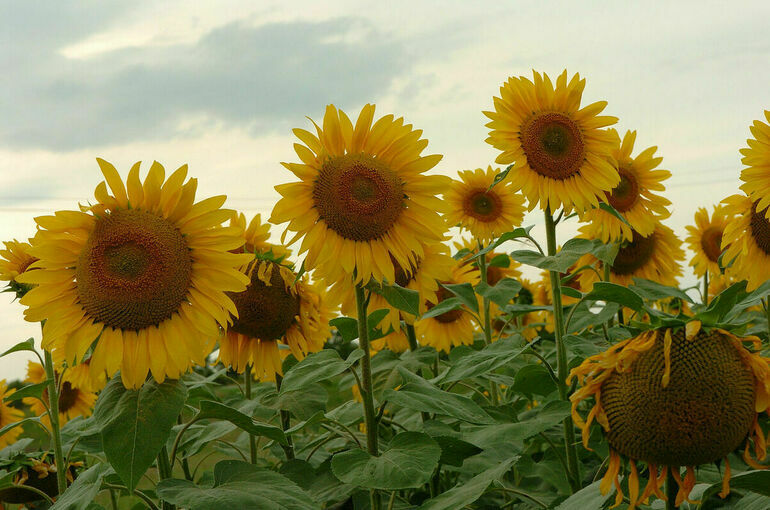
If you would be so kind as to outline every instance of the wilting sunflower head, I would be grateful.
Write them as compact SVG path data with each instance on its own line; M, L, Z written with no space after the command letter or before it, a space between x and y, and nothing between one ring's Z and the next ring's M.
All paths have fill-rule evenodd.
M514 191L510 181L501 182L492 187L495 177L500 171L489 166L486 171L480 169L459 171L460 181L453 181L445 197L447 204L445 218L450 225L459 225L470 232L476 240L484 242L491 240L521 224L524 211L524 197Z
M31 244L14 240L4 242L5 249L0 250L0 280L7 281L11 290L15 291L19 298L32 288L30 285L22 284L17 281L17 277L29 269L38 259L30 254Z
M591 222L594 227L595 235L604 242L632 240L633 232L646 236L654 231L656 223L670 215L667 209L670 201L653 192L666 190L662 182L671 176L670 171L656 168L662 162L662 157L655 157L656 147L649 147L635 157L631 157L636 139L636 131L627 131L621 142L615 129L609 129L615 140L615 145L611 155L620 178L619 183L606 194L606 201L625 218L627 224L612 214L600 208L589 209L581 218L582 221Z
M719 264L719 258L722 253L722 240L724 231L729 219L725 206L716 205L710 218L706 208L699 208L695 214L695 225L686 227L689 234L686 240L691 251L695 253L689 264L693 266L695 275L701 278L707 271L712 279L720 277L721 271Z
M441 241L447 227L439 212L444 210L443 202L436 195L443 193L449 181L448 177L422 175L440 161L440 155L420 156L428 141L420 138L423 131L414 129L401 118L388 115L374 122L374 106L367 104L362 110L354 126L346 114L332 105L327 106L322 127L316 125L317 136L303 129L295 129L293 133L304 143L293 146L302 163L284 163L301 181L277 186L276 190L284 197L274 207L270 221L274 223L288 222L288 230L296 232L295 240L304 236L299 253L308 252L304 262L308 269L317 268L319 274L329 281L336 281L354 276L356 282L395 281L394 260L403 267L408 267L423 255L423 245Z
M326 302L324 293L303 278L298 280L296 274L287 267L272 261L256 259L244 269L250 278L250 283L244 291L229 294L235 304L238 313L228 331L220 340L219 360L239 372L243 372L250 366L254 369L257 377L264 380L275 380L275 374L282 374L281 360L291 352L300 361L307 353L319 351L330 334L328 324L332 314ZM280 344L287 346L281 349Z
M17 423L24 418L24 413L20 410L10 406L3 400L12 394L14 390L9 390L5 379L0 381L0 429L1 429L13 423ZM8 431L0 437L0 450L15 442L22 432L22 427L17 427Z
M541 208L553 211L563 206L566 211L575 210L582 212L591 207L596 207L609 191L619 183L619 174L611 163L612 135L604 128L617 122L617 118L599 115L606 106L606 101L597 102L582 108L580 104L585 83L576 73L568 83L566 69L556 80L555 86L547 75L534 72L534 81L521 77L511 77L500 88L500 97L494 97L494 111L483 113L492 120L487 125L491 130L487 142L502 152L495 161L500 164L513 165L508 176L516 190L521 189L528 200L531 211L539 202Z
M764 214L766 218L770 219L770 191L770 134L770 125L759 120L755 120L750 130L754 138L747 140L748 147L739 150L743 157L741 161L747 168L743 169L740 177L744 184L740 187L751 199L756 205L757 211ZM765 109L764 114L766 119L770 123L770 111Z
M60 423L61 425L78 416L87 417L91 415L96 398L96 394L75 385L74 380L65 373L60 385L58 402ZM46 381L45 369L40 363L28 362L26 383L37 384ZM41 416L48 412L44 404L36 398L25 398L24 402L36 416ZM50 419L47 414L40 419L46 426L50 426ZM43 391L41 399L48 402L48 391L46 387ZM57 370L55 378L59 379L59 374Z
M635 462L644 461L655 474L659 466L674 469L677 477L680 465L688 467L688 478L694 466L718 461L740 447L745 447L744 458L755 464L748 454L749 442L753 440L759 460L765 458L765 439L757 424L757 414L769 406L770 370L766 359L744 347L742 341L759 342L756 338L740 339L725 331L701 329L700 322L691 322L679 331L666 330L646 332L635 338L618 343L603 353L590 357L572 371L568 381L576 376L581 386L571 397L575 422L583 431L583 443L588 448L589 428L594 419L601 424L613 455L621 454ZM594 397L594 403L585 421L577 411L578 405L588 397ZM618 468L611 465L605 485L609 489L610 478L617 476ZM679 499L685 499L692 487L687 479Z
M726 212L729 217L725 224L721 246L724 251L722 262L724 266L732 265L729 270L730 274L738 280L747 280L747 290L752 291L770 278L770 222L763 211L758 208L757 202L744 195L733 195L723 200Z
M165 170L158 162L153 163L143 183L139 179L139 162L132 167L125 185L114 166L97 158L105 179L95 188L96 203L79 211L58 211L54 215L35 218L39 228L30 253L40 259L32 266L41 269L27 272L17 278L22 283L38 285L19 301L28 307L24 314L29 322L46 321L43 330L43 348L62 354L69 366L81 362L92 348L90 371L111 375L120 369L123 383L130 388L141 387L150 371L157 382L178 377L195 363L203 363L219 334L219 326L226 328L233 303L224 293L242 291L250 280L237 269L254 255L230 253L244 243L236 230L221 227L233 212L221 208L226 197L218 196L195 203L196 179L187 179L187 166L180 167L165 180Z

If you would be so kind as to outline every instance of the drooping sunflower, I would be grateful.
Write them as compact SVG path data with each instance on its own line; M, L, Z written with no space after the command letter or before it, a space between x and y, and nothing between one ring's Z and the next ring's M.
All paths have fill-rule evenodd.
M0 380L0 429L1 429L13 423L17 423L24 418L24 413L20 410L13 407L6 403L4 399L12 394L15 390L9 390L5 379ZM16 427L3 434L0 438L0 450L15 442L22 433L21 427Z
M87 417L91 415L97 395L75 385L75 380L70 374L70 370L65 370L61 378L58 403L59 407L59 420L61 425L78 416ZM40 363L29 361L27 368L27 375L25 382L32 384L42 383L47 380L45 369ZM23 402L29 406L34 415L41 416L48 411L41 401L36 398L27 397ZM42 399L48 403L48 392L47 388L43 390ZM41 420L46 426L50 426L50 418L46 415ZM58 381L59 375L58 370L56 376Z
M650 235L643 236L633 231L632 241L623 241L614 262L610 268L610 281L625 286L631 285L633 278L640 278L652 280L665 285L676 286L678 277L683 273L680 266L686 255L681 247L681 242L670 228L658 222ZM587 291L593 288L593 283L599 280L597 272L587 270L580 273L580 286ZM598 274L602 273L601 264L592 254L586 254L577 261L576 266L581 267L585 265L597 265ZM589 238L595 238L593 225L586 225L580 228L582 236Z
M284 163L301 181L275 186L283 198L274 207L270 221L277 224L289 222L287 230L298 232L292 241L304 236L299 253L306 253L305 266L309 269L317 268L317 274L332 282L353 276L356 283L368 283L372 278L376 281L395 281L395 262L403 268L413 266L424 254L423 245L441 242L447 227L439 212L444 210L443 202L436 195L443 193L451 179L445 176L422 174L440 162L441 155L420 156L428 141L421 138L422 130L415 130L401 118L388 115L373 122L375 106L367 104L363 108L354 126L346 114L332 105L327 106L322 128L316 125L317 136L300 128L293 131L304 144L295 144L294 148L302 163Z
M727 266L732 263L729 272L735 278L748 281L747 290L752 291L770 278L770 222L757 206L748 196L735 194L723 200L726 212L730 217L724 229L722 237L721 249L725 251L723 257L723 264Z
M89 369L109 376L120 370L123 383L128 388L140 388L150 371L156 382L178 377L196 363L203 364L219 334L219 327L228 327L229 311L235 313L235 306L225 292L244 290L249 279L237 269L253 256L228 252L242 247L243 239L236 231L221 226L231 215L231 210L221 209L226 197L218 196L195 202L197 179L187 179L187 166L182 166L166 179L164 167L154 162L142 184L139 178L139 162L131 168L125 186L115 167L108 162L97 159L105 180L95 188L96 203L79 211L57 211L55 215L36 218L39 230L30 253L40 259L29 267L40 269L26 272L16 278L23 284L38 284L19 301L28 307L24 316L31 322L45 321L42 345L47 350L63 352L68 366L81 362L94 344Z
M596 420L602 427L610 447L609 467L600 485L601 493L606 494L613 484L617 490L616 507L624 497L618 478L622 455L630 460L629 509L646 502L651 495L666 499L660 490L670 469L679 486L676 502L677 506L687 499L695 483L695 466L725 459L725 469L721 497L729 493L730 465L726 455L743 446L743 459L753 467L762 468L757 463L766 457L765 437L757 422L757 413L766 411L770 404L770 360L744 347L743 342L753 342L755 350L762 346L757 337L739 338L724 330L701 328L699 322L691 321L686 328L647 331L632 339L621 341L604 352L587 359L569 374L568 385L575 376L581 386L571 397L574 422L583 430L583 443L588 448L590 425ZM649 481L640 495L638 462L645 462L650 473ZM594 403L585 419L578 411L579 402L594 397ZM686 474L682 480L680 467L686 467ZM753 443L754 456L749 452Z
M309 353L320 351L330 335L329 322L333 315L322 290L309 283L306 276L297 279L297 275L287 267L273 261L256 259L244 267L244 272L250 276L250 283L244 291L229 294L236 306L239 315L219 341L219 361L239 372L244 372L250 364L256 377L261 380L274 381L276 374L283 375L282 360L290 352L300 361ZM288 346L283 350L278 344Z
M552 212L561 207L567 212L574 209L581 213L591 207L598 207L599 201L605 199L605 194L619 184L620 176L610 160L614 137L604 128L618 122L616 117L600 116L607 103L602 101L580 108L585 81L576 73L568 83L566 69L556 80L555 87L548 75L535 72L533 82L524 77L510 77L500 88L500 98L493 97L495 111L483 113L492 120L486 126L491 129L487 142L502 152L495 161L500 164L512 165L508 177L516 190L521 189L528 201L531 211L538 203L543 210L549 207Z
M450 351L451 347L461 345L473 345L475 327L473 315L463 306L455 310L451 310L434 317L422 318L415 321L415 330L417 338L421 345L433 346L437 350ZM450 280L440 282L444 284L470 283L475 286L480 280L479 270L470 265L457 262L452 269L452 276ZM451 292L442 286L438 290L435 301L427 300L422 304L426 312L446 299L453 297Z
M480 168L473 170L465 170L458 172L460 180L453 180L445 198L447 204L445 218L449 225L459 225L470 232L476 240L483 242L489 241L521 224L525 208L523 196L515 192L511 180L506 180L489 189L500 169L489 166L486 171Z
M31 286L19 283L16 278L28 269L38 259L30 254L31 244L26 242L20 242L14 239L13 241L4 241L5 249L0 250L0 280L7 281L10 288L13 291L20 297L30 290Z
M721 273L718 261L722 251L722 236L729 219L725 206L716 205L710 219L706 208L699 208L695 214L695 225L686 227L689 234L686 240L691 251L695 253L690 263L696 276L701 277L708 272L712 279L720 277Z
M743 157L741 162L748 167L742 170L740 178L744 183L740 188L750 197L752 202L756 204L756 210L764 213L766 218L770 219L770 191L770 144L770 125L756 119L750 129L755 138L746 140L749 147L739 150ZM764 110L765 119L770 123L770 110Z
M627 224L605 210L598 208L590 209L581 217L582 221L590 222L595 225L596 235L604 242L632 240L632 230L643 236L653 233L656 223L671 215L667 208L671 201L653 192L666 190L662 182L671 176L670 171L657 168L663 158L654 156L658 147L649 147L633 158L631 157L636 139L636 131L627 131L621 142L615 129L608 129L616 141L612 153L621 181L606 196L606 201L626 219Z

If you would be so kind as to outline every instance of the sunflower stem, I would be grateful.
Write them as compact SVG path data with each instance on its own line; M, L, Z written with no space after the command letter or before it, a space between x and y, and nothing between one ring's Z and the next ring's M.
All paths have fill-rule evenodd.
M289 412L285 410L281 410L280 413L282 428L286 433L291 427L291 417ZM293 444L291 437L287 436L286 438L288 444L283 447L287 460L291 460L295 459L295 454ZM280 391L282 380L282 376L279 374L275 374L277 391Z
M704 274L703 281L703 302L704 306L708 306L709 302L709 277L708 272L707 270Z
M605 262L603 262L603 282L610 282L610 270L611 266ZM606 325L607 329L611 328L613 326L614 320L611 316L607 321Z
M564 341L564 321L561 294L561 284L559 271L549 271L549 275L553 298L554 331L557 354L557 370L559 395L562 400L568 401L566 380L567 376L568 362L566 348ZM573 493L580 489L578 462L573 421L569 415L563 423L566 454L569 471L566 473ZM549 205L545 211L545 225L548 255L553 257L556 253L556 236L554 220Z
M483 328L485 345L490 345L492 341L491 338L491 333L490 302L487 297L483 297ZM478 257L478 264L481 275L481 282L486 285L488 282L486 255L482 255ZM490 395L493 405L496 406L499 404L499 398L497 384L493 381L489 381L490 391ZM484 248L483 244L480 241L478 244L480 252Z
M51 353L45 349L44 356L46 377L50 381L48 389L49 417L51 425L51 435L53 442L54 455L56 467L58 494L63 494L67 487L67 482L66 477L67 467L65 463L62 444L60 423L59 416L59 403L58 382L55 374L54 365Z
M250 401L252 397L252 365L248 363L244 371L244 376L245 398ZM256 464L257 460L257 452L256 437L249 433L250 460L252 464Z
M667 501L666 502L666 510L675 510L679 507L676 504L676 499L678 491L678 485L673 475L673 469L676 469L670 466L668 469L666 483L665 485Z
M414 325L405 324L405 328L410 348L410 351L414 352L418 349L418 345Z
M371 367L371 356L368 336L367 311L367 301L365 297L365 288L360 284L356 284L355 289L358 323L359 342L364 354L360 361L362 385L361 391L364 408L364 414L367 438L367 449L369 454L373 456L379 456L378 437L378 424L375 418L373 399L373 391ZM381 510L380 497L376 490L370 489L371 510Z
M169 459L169 453L165 443L157 456L157 464L159 477L160 481L172 478L172 468ZM163 510L175 510L175 506L165 501L161 501Z

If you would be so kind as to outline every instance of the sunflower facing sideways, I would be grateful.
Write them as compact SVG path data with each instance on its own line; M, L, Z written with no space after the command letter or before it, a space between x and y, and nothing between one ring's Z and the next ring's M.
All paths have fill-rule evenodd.
M25 272L17 278L22 283L38 285L19 301L27 307L25 318L32 322L44 321L42 346L56 355L60 350L68 365L80 363L93 346L88 368L98 374L105 372L110 376L120 370L123 383L127 388L138 388L144 383L149 371L157 382L177 378L195 363L203 364L219 334L219 329L228 327L229 312L236 313L235 305L225 293L243 291L250 280L237 269L253 256L229 252L242 247L243 239L236 230L220 226L231 216L231 210L221 209L226 197L218 196L195 202L197 179L187 179L187 166L182 166L166 179L164 167L154 162L142 184L139 178L139 162L132 167L125 185L114 166L103 160L97 159L105 179L95 189L96 203L79 211L58 211L54 215L35 218L39 228L30 253L40 259L29 267L39 270Z
M17 277L28 269L38 259L30 254L31 245L26 242L21 242L15 240L3 242L6 248L0 251L0 280L7 281L11 290L16 292L19 297L25 294L31 287L18 282Z
M747 280L747 290L752 291L770 278L770 222L767 218L764 211L758 208L757 203L745 195L735 194L721 201L725 206L726 213L731 216L725 227L722 237L721 249L724 250L723 265L727 266L732 264L728 272L738 280Z
M288 249L267 243L269 225L261 225L259 215L250 222L250 228L243 230L246 249L254 250L254 258L240 268L251 280L245 291L228 293L235 305L239 314L232 319L232 324L219 341L219 361L241 374L251 365L257 379L274 382L276 374L282 375L282 359L290 352L300 361L307 353L320 351L330 335L328 323L333 316L323 292L307 281L307 275L299 278L291 269L279 261L261 258L266 255L288 254ZM244 226L245 217L233 221ZM279 344L286 345L287 349L280 349Z
M756 119L750 129L755 138L746 140L749 147L739 150L743 157L741 162L748 167L742 170L740 178L744 183L740 188L747 194L756 205L756 211L764 211L766 218L770 219L770 171L770 125ZM770 110L764 110L765 119L770 123Z
M757 353L762 344L757 337L739 338L724 330L703 327L695 320L677 329L649 330L634 338L617 343L604 352L588 358L571 372L567 382L576 377L580 387L571 397L573 417L577 426L582 429L584 446L589 449L590 425L595 421L600 424L610 447L609 467L600 485L601 492L606 495L614 484L617 491L615 505L622 503L624 495L618 477L621 467L621 456L629 459L630 475L628 479L629 509L633 510L653 495L665 500L661 489L669 470L679 487L676 497L676 506L687 500L695 484L695 466L725 460L721 496L726 497L729 492L730 468L728 454L741 448L744 461L755 469L764 469L758 462L766 458L766 443L764 433L758 423L758 414L770 408L770 361ZM645 462L650 480L640 493L638 462ZM591 396L594 402L585 418L578 411L579 404ZM756 352L745 348L744 342L751 342ZM685 477L681 476L680 467L686 468Z
M606 201L624 217L628 225L612 214L600 208L589 209L580 220L594 224L597 237L605 243L613 241L632 240L634 230L644 237L652 233L657 222L668 217L670 213L667 208L671 201L653 192L666 190L663 181L671 176L670 171L656 168L662 162L662 157L654 157L657 147L650 147L644 150L635 157L631 158L636 138L636 131L627 131L621 142L615 129L608 129L616 141L612 156L616 163L620 179L619 184L606 194Z
M447 205L445 218L450 225L459 225L470 232L477 241L488 242L522 223L525 208L523 196L514 191L511 181L505 180L490 188L500 170L489 166L486 171L480 168L473 170L465 170L458 172L461 180L452 182L450 189L445 195Z
M293 145L302 163L284 163L301 181L275 186L283 198L274 207L270 221L277 224L288 222L287 231L298 232L288 245L303 236L299 254L307 252L304 264L308 270L316 268L316 275L333 282L354 277L355 283L367 284L370 280L394 282L396 263L403 268L413 266L424 253L423 245L442 242L446 226L439 212L444 209L442 201L436 196L446 189L450 178L438 175L422 175L440 161L441 155L420 156L428 142L402 118L395 119L392 113L373 122L375 106L366 104L354 125L345 113L332 105L327 106L322 127L316 125L317 136L305 130L295 128L294 133L303 143Z
M491 129L487 142L502 152L496 159L497 164L512 165L507 176L516 190L521 189L528 200L530 211L537 205L552 212L563 206L566 213L575 210L582 212L598 205L608 192L619 184L620 176L610 160L614 137L604 128L618 122L616 117L600 116L607 103L602 101L580 108L585 81L576 73L568 83L566 69L556 80L555 86L545 73L533 72L533 82L524 77L510 77L500 88L500 97L494 97L494 111L483 113L492 121L485 125Z
M8 389L5 378L0 381L0 429L12 424L18 422L24 418L24 412L11 406L5 402L5 398L11 395L14 391ZM0 450L15 442L22 433L22 427L16 427L3 434L0 438Z
M60 385L58 405L59 409L59 421L61 426L77 416L90 417L97 395L76 385L76 381L70 376L70 370L66 370L63 375ZM47 380L45 369L40 363L28 362L26 382L32 384L42 383ZM39 399L30 397L23 400L29 406L34 415L40 416L47 412L47 408ZM47 388L43 390L42 400L48 402L48 392ZM46 426L50 426L50 419L46 416L41 419ZM57 371L57 380L59 375Z
M719 258L722 252L722 240L724 231L729 219L725 206L716 205L710 218L706 208L699 208L695 214L695 224L686 227L689 234L686 240L689 247L695 254L690 263L696 276L702 277L708 272L711 279L721 277L721 271L719 265Z

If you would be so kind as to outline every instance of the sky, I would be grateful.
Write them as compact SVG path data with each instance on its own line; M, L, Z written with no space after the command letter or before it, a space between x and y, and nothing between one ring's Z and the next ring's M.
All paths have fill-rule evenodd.
M114 1L4 1L0 11L0 240L29 238L35 231L34 217L87 202L101 179L95 156L113 162L124 177L133 162L143 161L145 172L154 159L172 170L186 162L199 182L199 196L228 194L228 207L267 218L278 197L272 186L296 179L278 163L294 160L292 127L312 127L307 117L320 120L326 104L333 103L354 117L368 101L377 104L377 117L392 112L423 131L430 143L426 152L445 155L435 172L456 176L456 171L492 165L497 152L484 141L488 133L482 111L492 108L492 97L509 75L530 75L533 69L556 76L564 69L587 78L583 104L606 99L606 114L619 117L618 131L638 130L636 152L654 145L671 175L665 195L673 203L668 224L683 239L697 207L709 207L739 189L740 149L745 146L750 124L770 108L770 40L767 36L770 3L762 0L726 4L715 1L643 2L361 1ZM33 335L39 342L39 325L24 322L21 307L10 294L0 294L0 351ZM0 379L23 377L27 358L16 354L0 359ZM536 210L525 219L542 238L542 216ZM577 224L566 223L557 234L562 242L573 235Z

